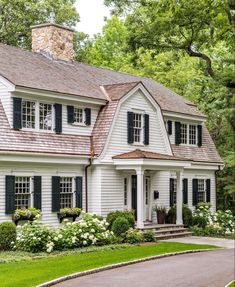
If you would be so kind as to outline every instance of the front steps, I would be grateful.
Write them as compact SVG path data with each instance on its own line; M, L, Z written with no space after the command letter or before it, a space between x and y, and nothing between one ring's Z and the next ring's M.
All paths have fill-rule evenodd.
M161 240L173 238L178 238L183 237L190 236L193 234L188 229L183 226L185 225L167 224L156 224L146 223L145 226L140 230L153 230L155 233L155 239L157 240Z

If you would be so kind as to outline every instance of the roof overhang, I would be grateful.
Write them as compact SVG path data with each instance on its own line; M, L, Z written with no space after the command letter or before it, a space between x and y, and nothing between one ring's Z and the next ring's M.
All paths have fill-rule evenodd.
M174 119L187 120L194 121L199 122L197 121L205 122L207 117L203 115L199 116L201 115L192 115L183 113L179 113L170 111L162 110L163 116L164 116Z
M181 170L185 168L190 168L191 166L191 161L175 160L170 160L152 159L148 159L144 158L142 159L113 159L113 162L116 167L117 170L123 170L134 169L137 167L141 167L146 170L148 169L153 170Z

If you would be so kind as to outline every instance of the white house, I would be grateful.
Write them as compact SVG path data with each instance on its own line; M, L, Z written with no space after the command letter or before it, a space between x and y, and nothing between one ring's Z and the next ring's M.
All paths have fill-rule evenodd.
M104 216L110 211L133 208L137 215L137 226L141 228L145 221L155 221L152 210L155 205L168 207L177 203L177 223L182 224L182 201L193 209L198 202L207 201L211 203L213 211L216 207L215 173L223 164L205 125L206 118L194 104L152 80L72 61L73 30L51 23L32 27L32 52L2 44L0 44L0 221L11 220L11 215L16 208L33 207L41 209L43 221L53 225L58 223L57 213L61 208L78 206L84 210Z

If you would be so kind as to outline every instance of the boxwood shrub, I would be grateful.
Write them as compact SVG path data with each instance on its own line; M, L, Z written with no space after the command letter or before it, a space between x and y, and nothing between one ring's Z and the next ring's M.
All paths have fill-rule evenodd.
M8 250L12 249L12 248L14 244L12 243L16 241L16 225L12 222L2 222L4 223L0 223L0 250Z
M119 217L121 217L127 219L128 223L130 228L134 228L135 224L134 212L131 210L126 210L124 211L115 211L111 212L108 214L106 219L109 224L109 229L112 229L112 226L115 220Z
M113 233L117 236L121 236L124 237L126 232L128 231L129 227L129 223L127 219L123 217L117 217L113 223L112 225L112 229Z

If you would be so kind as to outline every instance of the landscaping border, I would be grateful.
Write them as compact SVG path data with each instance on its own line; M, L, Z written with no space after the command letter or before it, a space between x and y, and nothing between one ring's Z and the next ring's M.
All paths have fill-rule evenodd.
M72 279L100 272L125 266L131 265L133 264L140 263L157 259L179 255L186 254L204 252L218 250L215 248L212 249L206 249L190 250L179 252L166 253L166 254L151 256L139 259L135 259L135 260L118 263L105 266L92 269L75 273L68 275L63 276L44 283L36 286L37 287L47 287L52 286L58 283Z

